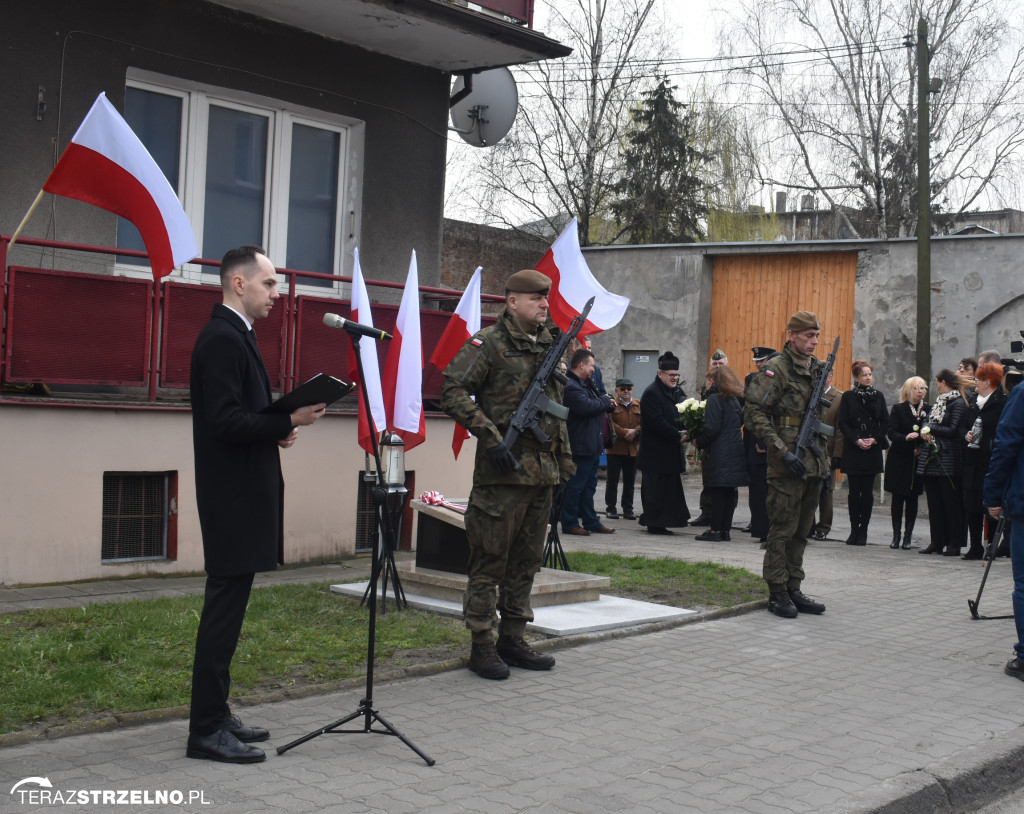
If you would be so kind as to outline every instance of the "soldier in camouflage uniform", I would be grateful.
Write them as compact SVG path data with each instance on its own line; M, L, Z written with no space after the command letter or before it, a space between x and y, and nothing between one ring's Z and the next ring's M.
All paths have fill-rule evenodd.
M477 438L473 486L465 518L469 548L468 581L464 601L464 618L473 638L469 668L484 678L501 679L509 676L509 664L535 670L551 669L555 658L535 652L523 639L527 623L533 620L530 598L534 577L541 567L547 525L551 515L553 487L574 473L565 422L548 414L539 427L551 440L550 450L544 450L532 436L522 434L510 451L502 442L512 416L554 340L545 326L551 280L536 270L523 270L512 275L506 284L506 309L496 323L480 331L467 342L445 370L440 407ZM561 404L561 386L552 378L545 393ZM498 626L497 646L492 631Z
M769 587L769 611L781 617L794 618L800 612L818 614L825 612L825 605L805 596L800 589L804 574L802 565L804 552L825 478L829 476L827 456L816 457L808 448L800 457L795 454L797 435L821 364L813 355L821 331L816 315L806 310L793 315L787 325L787 341L781 354L771 359L751 381L747 391L744 417L747 430L759 438L768 455L768 510L770 525L763 566L763 576ZM818 447L824 451L824 437L817 439Z

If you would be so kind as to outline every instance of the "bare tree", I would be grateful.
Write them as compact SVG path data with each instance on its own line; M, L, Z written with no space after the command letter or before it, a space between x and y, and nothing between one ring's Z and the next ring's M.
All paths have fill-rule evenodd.
M962 213L1015 179L1021 167L1024 124L1020 106L1024 99L1024 44L1017 20L1006 17L1014 5L988 0L745 0L725 39L733 53L749 55L739 73L747 91L764 103L763 119L788 146L788 166L776 161L762 169L762 180L777 186L814 191L844 217L855 235L884 237L915 234L917 221L916 182L917 67L915 43L918 17L928 20L932 76L944 79L942 92L930 95L931 205L953 214Z
M547 33L575 49L569 58L515 68L520 95L520 112L509 136L482 156L476 195L478 209L489 222L515 228L532 221L532 231L551 234L561 231L569 217L577 216L581 246L608 241L611 230L603 231L621 166L620 151L622 134L630 123L629 110L639 102L642 92L655 84L664 46L661 32L653 25L651 14L657 0L563 0L553 3Z

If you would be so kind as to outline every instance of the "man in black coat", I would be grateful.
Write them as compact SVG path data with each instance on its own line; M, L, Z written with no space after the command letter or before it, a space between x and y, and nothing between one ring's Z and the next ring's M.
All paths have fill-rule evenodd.
M253 763L266 759L263 751L249 744L269 738L267 729L243 725L228 707L231 660L236 648L255 572L273 570L283 561L283 482L278 449L293 446L299 425L311 425L324 414L326 404L307 405L289 415L260 413L271 401L271 384L257 345L251 323L268 316L278 295L276 269L260 247L246 246L227 252L221 266L222 303L215 305L210 322L202 330L192 353L190 381L197 500L207 575L204 606L198 629L194 662L187 757L235 763Z

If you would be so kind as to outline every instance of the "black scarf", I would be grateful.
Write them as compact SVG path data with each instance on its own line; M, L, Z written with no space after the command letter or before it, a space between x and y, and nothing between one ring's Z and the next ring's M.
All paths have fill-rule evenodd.
M855 382L853 392L858 396L862 404L865 405L875 397L877 391L870 386L865 386Z

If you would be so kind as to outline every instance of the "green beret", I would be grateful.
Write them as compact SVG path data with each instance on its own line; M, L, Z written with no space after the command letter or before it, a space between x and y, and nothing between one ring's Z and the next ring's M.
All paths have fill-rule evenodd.
M618 378L615 382L615 387L628 387L632 388L634 385L630 379L626 378Z
M817 317L813 312L802 310L792 315L786 327L787 331L798 333L808 330L820 330L821 327Z
M546 276L540 272L532 269L519 270L510 276L505 285L506 292L523 293L538 293L547 294L551 289L552 281Z

